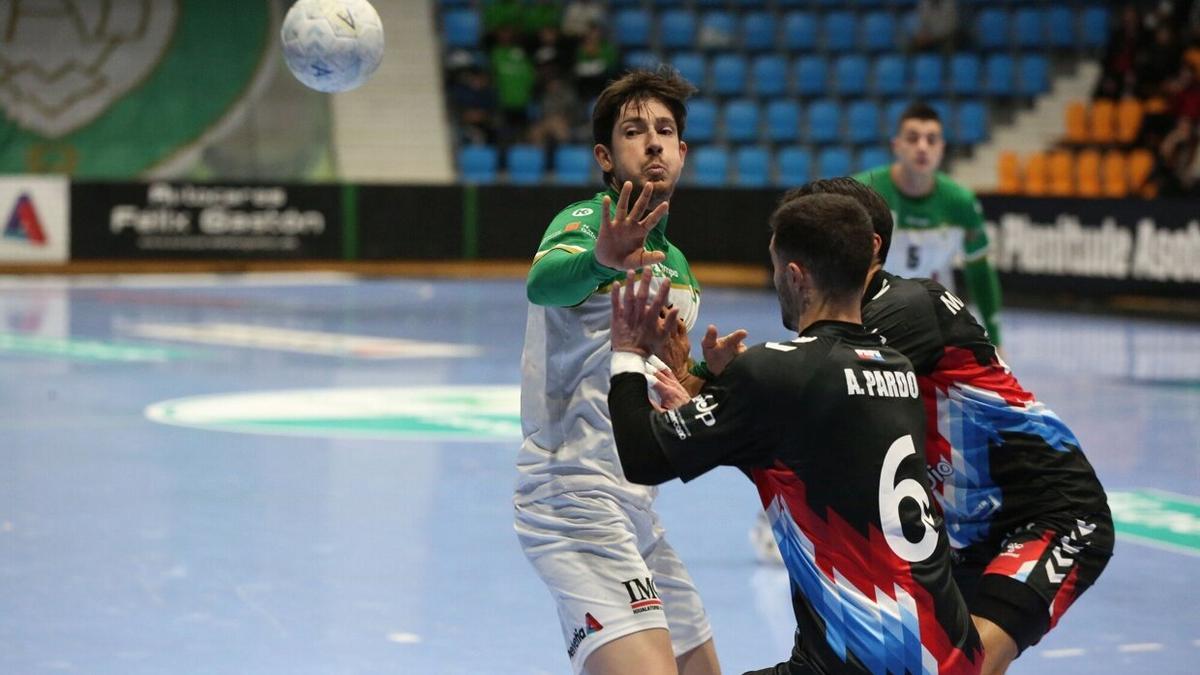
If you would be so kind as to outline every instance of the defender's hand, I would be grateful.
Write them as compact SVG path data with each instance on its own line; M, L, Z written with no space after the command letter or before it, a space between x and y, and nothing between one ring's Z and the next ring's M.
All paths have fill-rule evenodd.
M649 268L643 268L640 283L633 271L629 270L623 287L614 284L611 294L612 313L611 343L613 351L626 351L636 353L646 357L655 352L667 337L668 326L673 326L678 319L678 307L668 310L665 316L661 316L671 286L664 282L652 299L648 301L651 272Z
M718 332L716 326L710 324L701 343L702 350L708 370L715 375L719 375L737 355L745 351L746 347L743 343L749 333L743 329L739 329L723 337L718 337Z
M629 202L633 187L631 182L626 181L621 190L615 213L610 217L611 199L607 194L603 199L600 230L594 250L595 259L602 265L614 269L642 268L665 260L665 253L657 251L646 251L644 247L647 235L668 211L668 202L663 202L643 218L639 219L647 207L654 191L653 183L647 183L630 209Z

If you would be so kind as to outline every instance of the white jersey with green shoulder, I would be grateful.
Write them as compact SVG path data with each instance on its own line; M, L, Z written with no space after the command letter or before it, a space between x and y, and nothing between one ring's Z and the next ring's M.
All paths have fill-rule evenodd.
M855 179L873 188L882 195L892 211L895 226L890 249L883 268L892 274L912 278L931 278L953 290L954 286L953 268L960 258L965 262L985 257L988 251L988 242L979 203L971 191L953 181L942 172L936 172L934 190L928 195L916 199L901 193L890 176L890 164L854 175Z
M610 286L624 273L601 267L592 261L589 268L598 270L582 301L559 298L560 302L578 302L571 306L557 306L554 302L529 304L522 364L521 414L524 438L517 461L519 475L514 502L523 505L566 493L598 491L640 508L649 508L658 489L626 482L615 447L608 407L611 309ZM562 256L591 255L600 227L603 192L592 199L567 206L549 225L534 260L531 281L538 265L564 262ZM652 267L651 295L664 283L672 284L669 299L691 330L699 310L699 287L683 254L666 239L664 218L648 236L645 249L665 252L665 261ZM544 283L560 286L563 279L547 278ZM552 297L558 288L549 288L545 292Z

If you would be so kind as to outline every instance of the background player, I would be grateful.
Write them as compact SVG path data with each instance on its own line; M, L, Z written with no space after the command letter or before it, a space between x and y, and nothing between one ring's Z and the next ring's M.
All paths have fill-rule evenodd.
M523 356L521 409L524 438L518 458L518 484L514 498L516 529L523 550L556 601L567 652L575 671L595 675L627 673L700 675L719 672L710 626L691 578L669 543L651 504L658 490L626 481L617 458L607 407L610 313L606 290L629 266L651 270L653 286L669 290L671 301L690 328L698 310L699 290L684 255L666 239L667 210L688 151L683 136L690 85L671 71L633 72L611 83L599 96L593 112L594 156L603 173L607 190L563 209L547 229L527 279L529 307ZM641 195L630 205L634 189Z
M945 150L943 124L936 110L924 103L914 103L903 112L892 144L895 160L892 164L875 168L853 176L858 180L870 186L884 197L894 216L893 254L887 259L886 270L901 276L930 278L954 290L953 263L960 254L963 258L963 272L970 300L975 304L991 341L997 345L1001 344L999 317L1001 294L997 275L988 258L989 242L983 223L981 207L971 191L953 181L939 169Z
M612 379L609 402L620 459L629 480L652 485L676 478L688 481L720 465L735 465L750 475L771 518L792 583L794 608L799 628L791 659L761 673L977 673L982 662L978 639L959 591L951 581L948 542L925 481L921 456L925 426L911 363L860 325L861 292L872 254L872 229L867 214L852 198L817 194L784 203L771 217L773 235L770 249L783 322L800 335L791 341L752 346L685 406L654 415L646 393L643 360L674 325L675 309L658 319L667 297L661 288L647 307L650 276L644 272L641 285L612 291Z
M953 551L955 576L978 626L986 652L984 673L1003 673L1020 652L1037 642L1098 577L1112 554L1114 531L1105 493L1073 433L1055 414L1020 385L961 301L943 286L929 279L903 279L882 270L891 243L892 217L881 195L860 183L846 178L812 182L785 195L784 200L815 194L851 195L869 212L879 242L863 304L863 324L885 337L887 343L914 362L929 425L925 455L934 494L943 512Z

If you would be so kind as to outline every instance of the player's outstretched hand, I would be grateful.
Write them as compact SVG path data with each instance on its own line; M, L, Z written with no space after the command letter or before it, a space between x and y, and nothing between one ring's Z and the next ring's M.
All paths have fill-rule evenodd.
M646 251L644 247L647 235L668 212L668 202L663 202L643 217L654 191L653 183L647 183L630 209L629 202L633 188L632 182L626 181L622 187L614 214L610 216L611 199L608 195L603 198L600 230L594 250L595 257L600 264L613 269L639 269L665 260L665 253L656 251Z
M651 385L652 389L657 393L660 399L660 405L656 407L663 411L681 407L691 401L691 395L681 382L677 379L670 369L661 369L654 372L657 382Z
M663 313L670 287L668 283L663 283L653 297L649 298L651 270L643 267L640 282L632 269L627 272L625 283L620 286L614 284L611 295L612 311L611 343L613 351L629 351L646 357L661 349L668 333L678 320L679 308L672 308Z
M702 350L707 368L715 375L719 375L737 355L745 351L746 347L743 343L748 335L747 330L739 329L722 337L718 337L718 331L715 325L710 324L701 342Z

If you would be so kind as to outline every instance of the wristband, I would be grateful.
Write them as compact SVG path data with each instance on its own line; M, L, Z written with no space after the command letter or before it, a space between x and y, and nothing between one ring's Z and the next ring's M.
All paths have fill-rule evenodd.
M617 351L612 353L610 367L612 376L624 373L636 373L642 375L646 374L646 359L637 353L621 351Z

